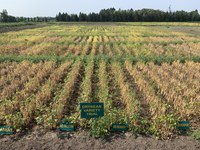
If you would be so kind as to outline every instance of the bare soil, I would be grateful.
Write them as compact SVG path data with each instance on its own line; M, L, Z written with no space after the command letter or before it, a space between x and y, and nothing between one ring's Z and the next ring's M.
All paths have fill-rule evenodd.
M113 150L111 149L120 150L128 150L132 149L137 150L191 150L200 150L200 141L195 140L191 137L187 136L178 136L175 138L167 140L158 140L153 137L148 137L140 135L134 135L130 133L114 133L111 135L104 138L94 138L89 136L88 132L84 131L72 133L67 132L63 133L56 131L48 131L38 127L36 127L31 130L25 133L6 136L0 137L0 150L19 150L17 149L24 150L60 150L64 149L71 150L97 150L101 149L106 150Z

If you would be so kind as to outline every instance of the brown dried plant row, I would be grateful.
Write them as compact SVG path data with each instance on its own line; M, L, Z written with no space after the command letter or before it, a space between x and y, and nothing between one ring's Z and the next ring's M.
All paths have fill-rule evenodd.
M138 71L136 68L132 67L132 63L130 61L126 61L125 64L126 68L129 72L132 77L134 77L136 85L137 84L139 88L139 89L144 95L145 100L149 103L150 109L149 107L151 118L151 129L153 133L159 136L166 137L172 135L172 134L174 131L175 124L173 123L176 123L175 113L168 104L157 95L155 90L150 84L150 83L143 78L142 72Z
M36 45L41 45L39 44L44 43L44 41L46 37L46 36L43 35L43 36L30 42L32 44L28 46L26 44L26 47L22 48L21 49L19 52L20 55L25 55L31 53L32 53L33 50L37 47L39 47Z
M20 53L20 51L27 48L27 46L26 45L22 45L10 44L11 45L5 44L7 45L0 45L0 54L3 55L8 54L6 55L11 54L16 54L16 55Z
M4 69L10 65L7 65L12 63L9 62L2 62L4 63L0 63L0 70Z
M130 55L135 56L135 52L134 48L130 48L130 46L125 44L120 44L121 49L125 52L123 53Z
M92 97L93 99L92 90L92 77L94 70L95 63L93 58L89 59L85 62L84 67L85 65L84 73L84 77L82 82L80 86L81 86L81 91L80 95L78 99L78 103L85 102L91 102L93 101ZM81 119L83 120L79 120L80 118L80 110L79 112L80 108L79 105L76 107L76 111L78 111L71 116L73 119L74 120L82 127L87 127L89 121L87 120Z
M73 41L75 42L73 43L77 43L77 44L81 42L83 38L82 36L76 36Z
M92 47L90 55L95 56L98 52L98 46L96 41L92 43ZM93 39L96 40L96 38Z
M57 87L62 78L65 78L66 73L69 69L71 65L71 62L68 61L64 63L59 67L55 70L53 72L48 79L44 85L42 85L42 86L36 94L34 94L27 98L27 99L24 104L21 105L20 112L17 113L12 115L11 117L7 117L6 119L6 123L10 125L14 125L15 127L20 128L24 126L29 125L29 123L33 122L34 116L40 115L42 115L36 111L38 111L40 112L42 108L45 104L45 107L53 97ZM12 119L14 118L19 118L17 119Z
M2 62L4 63L0 63L0 80L1 78L1 77L6 76L10 74L12 70L14 70L15 67L16 69L17 63L15 62Z
M5 99L10 99L13 95L17 93L22 89L23 89L24 85L25 84L34 77L37 72L41 67L43 65L39 64L31 64L33 65L26 70L25 72L25 69L22 75L21 73L21 75L19 78L15 78L10 85L5 86L0 94L0 96L2 100Z
M108 80L108 76L106 68L107 68L107 62L105 61L101 61L99 67L99 72L98 77L99 75L98 79L99 77L99 89L98 96L100 101L103 102L104 102L105 106L105 110L107 110L112 106L112 102L113 101L109 100L109 93Z
M161 91L161 94L163 94L169 102L173 103L174 105L174 107L177 111L179 113L180 119L187 120L194 119L199 115L199 111L198 110L199 104L198 100L199 94L194 91L196 90L190 90L192 89L188 88L181 87L181 81L177 82L174 78L173 76L170 76L166 74L167 73L163 71L162 67L159 67L151 63L148 67L144 66L143 67L144 72L150 76L158 86ZM193 97L192 99L188 99L187 97L191 96L189 95L193 95ZM184 90L181 89L185 88L184 89ZM188 92L188 96L187 94Z
M105 54L105 48L103 44L99 45L99 53L97 53L101 55Z
M81 85L82 92L80 98L81 96L80 100L83 101L88 102L92 102L92 80L91 80L93 72L94 66L94 60L92 59L87 62L87 66L85 68L85 76Z
M188 74L182 73L176 68L174 68L170 65L166 63L163 63L161 69L162 67L162 71L165 72L167 77L173 76L173 81L172 85L173 85L172 89L177 86L179 88L174 88L174 92L175 90L177 95L182 95L183 100L184 100L189 103L186 107L190 107L193 111L194 110L193 107L197 104L196 102L198 102L198 98L200 95L200 94L197 93L200 93L200 78L198 79L193 78L192 76ZM193 102L195 102L195 105L194 104ZM192 72L191 73L192 75Z
M102 36L100 34L98 37L98 41L101 45L103 38L102 40Z
M109 41L109 40L108 36L103 36L102 38L104 43L110 42Z
M111 81L114 77L110 75L111 71L109 70L110 68L110 64L108 64L108 62L104 60L101 60L99 63L98 77L99 81L97 86L98 86L97 96L99 100L99 101L104 103L104 108L105 112L104 113L104 117L103 117L99 119L94 127L93 125L91 130L96 131L100 128L103 133L107 134L110 130L113 123L128 123L127 118L127 114L126 109L125 111L123 107L120 107L121 103L119 104L118 102L120 101L116 100L116 95L112 92L118 92L118 88L116 91L116 89L114 90L112 86L116 86L114 82L112 81ZM113 104L115 103L119 105L119 107L117 107ZM120 97L117 98L120 99Z
M44 119L44 126L48 124L48 126L48 127L53 128L55 128L58 123L58 122L66 115L62 113L67 110L64 110L65 107L65 109L71 107L67 105L69 105L69 101L71 98L73 91L76 90L75 87L75 85L77 81L82 65L81 61L77 61L79 62L75 62L75 63L72 67L72 69L68 75L66 80L60 93L58 94L60 95L56 95L56 97L52 103L52 105L50 105L47 114L46 112L47 117L45 118ZM52 124L50 124L46 123L51 121L48 120L52 120Z
M25 84L23 89L15 94L12 98L12 101L8 101L1 110L2 110L1 112L5 115L11 113L13 113L13 111L19 111L17 110L22 109L22 106L27 104L27 99L29 100L28 98L35 94L40 87L42 82L44 82L46 77L48 76L53 69L54 67L52 66L55 66L53 62L44 62L46 63L42 63L38 64L38 65L40 69L37 73L35 77L31 79ZM27 110L22 110L25 111ZM3 109L4 107L4 111Z
M116 43L113 47L115 55L123 55L123 53L120 48L118 44L117 46Z
M199 79L200 77L200 72L199 74L200 70L200 64L196 62L190 61L185 62L184 64L179 61L176 61L172 63L172 67L177 69L188 77L194 79L192 78L197 79Z
M6 76L1 76L0 81L0 89L2 90L4 87L10 85L8 84L12 84L12 81L16 80L14 79L19 79L27 70L27 69L31 67L32 64L31 63L27 61L24 61L22 62L16 66L16 68Z
M63 78L65 78L66 73L69 69L71 65L72 62L70 61L68 61L64 63L55 70L50 76L46 83L42 86L40 91L37 93L35 103L36 101L36 107L42 106L43 105L47 103L47 101L48 101L52 98L54 90L55 90L58 85L58 83L62 81Z
M192 72L191 71L189 75L189 73L187 74L179 69L178 68L178 67L171 65L170 65L167 63L163 63L162 66L163 71L167 73L168 76L173 76L176 83L174 84L179 83L182 88L190 87L190 89L197 89L196 93L199 89L200 91L200 87L198 86L200 83L200 82L197 77L196 79L191 75L190 74L194 73ZM182 82L183 81L185 82Z
M87 39L87 43L92 43L93 41L94 36L93 38L93 36L89 36L88 41Z
M71 53L74 53L75 45L76 44L71 44L69 45L68 45L66 49L63 50L65 50L63 55L66 56Z
M113 54L114 56L113 51L110 44L107 43L104 47L105 53L109 55L109 56L113 56Z
M41 114L43 112L37 114L36 111L37 110L40 112L40 110L47 106L53 98L54 96L54 91L55 93L57 89L60 82L62 82L63 78L64 78L68 71L71 66L72 61L68 61L64 63L55 70L53 72L50 76L46 82L34 96L29 103L28 102L22 110L21 109L23 116L27 119L25 120L27 124L35 117L36 118L41 115Z
M44 66L40 68L42 69L38 71L35 77L28 82L25 86L24 90L19 93L17 98L25 99L24 100L20 105L20 112L21 112L24 119L27 120L28 116L27 115L29 111L27 110L30 110L29 107L32 102L32 101L36 100L34 99L35 94L39 91L41 87L45 82L46 80L54 70L56 66L57 65L53 62L44 62L43 65Z
M91 51L92 47L91 43L86 43L84 47L83 46L83 51L80 53L83 55L89 55Z
M180 90L185 87L181 87L181 83L180 82L175 84L173 76L166 76L166 74L163 74L163 73L160 68L159 68L155 70L156 66L152 64L151 68L149 67L148 71L151 76L151 73L153 77L152 78L158 85L161 90L161 91L166 98L166 99L172 103L173 103L174 107L177 111L179 115L179 119L182 120L190 120L190 121L195 123L195 126L198 126L198 121L199 123L198 117L200 114L200 109L199 111L200 104L198 100L200 96L198 91L197 93L194 89L192 90L189 88L188 88L184 90ZM150 71L158 71L158 75L153 72ZM193 95L193 99L191 96L189 95ZM188 96L183 96L186 95Z
M73 50L74 51L72 51L75 56L80 55L83 48L83 44L78 44L80 45L76 45Z
M118 86L120 90L120 92L122 99L121 99L123 104L125 105L127 114L129 116L131 124L131 126L136 126L140 125L137 123L139 122L138 118L140 110L140 104L136 98L135 95L134 91L132 91L131 92L129 83L126 82L126 78L121 65L117 62L113 62L112 64L112 68L111 68L114 75L115 80L117 84L116 86Z

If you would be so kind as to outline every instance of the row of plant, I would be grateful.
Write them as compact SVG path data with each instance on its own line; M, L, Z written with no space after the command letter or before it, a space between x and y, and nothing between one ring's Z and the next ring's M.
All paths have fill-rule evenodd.
M24 61L19 64L14 67L16 68L12 67L11 70L10 68L6 75L0 77L0 85L1 89L10 85L12 85L13 80L14 81L16 82L21 80L21 77L22 75L27 73L26 71L31 68L33 64L31 64L31 63L27 61Z
M72 68L64 82L61 90L57 93L48 107L47 110L42 117L44 121L44 126L48 127L49 128L56 128L62 119L70 119L70 121L73 121L72 117L70 117L70 114L65 113L71 110L71 107L75 107L76 106L76 102L69 102L73 100L72 97L73 91L74 93L77 89L76 88L76 83L78 82L78 78L80 75L80 71L83 65L82 65L81 61L78 61L73 64ZM39 115L38 117L40 117Z
M48 63L41 63L37 66L40 66L40 70L39 70L36 72L35 73L36 75L28 81L24 83L23 88L22 88L8 99L4 99L1 106L1 124L4 123L12 125L17 129L17 128L19 129L24 122L20 113L20 109L22 109L22 104L25 103L30 100L33 95L37 92L38 88L40 88L41 84L41 82L45 82L45 78L47 77L50 72L50 71L54 69L53 66L54 63L50 62L46 62ZM25 73L24 76L26 76ZM25 111L27 110L22 110Z
M131 62L127 61L125 63L126 68L134 79L135 83L138 85L139 89L142 93L147 104L150 117L149 116L150 122L150 131L154 134L158 136L169 136L173 133L176 126L177 119L176 117L176 113L172 107L167 103L153 86L153 85L150 81L149 83L149 79L145 79L143 73L139 70L137 68L133 67L132 66Z
M112 129L112 124L120 123L124 123L127 124L127 118L123 108L121 108L114 106L114 104L113 100L116 100L117 98L115 92L119 92L118 91L114 91L111 86L115 86L113 81L110 81L114 79L113 78L110 73L111 73L110 67L107 61L101 60L100 62L99 60L98 78L98 85L97 83L98 89L96 95L97 98L99 102L103 102L104 104L104 116L100 118L91 119L89 123L90 125L90 134L93 136L98 137L102 137L107 135L110 134L110 133Z
M135 92L130 89L130 83L126 82L126 77L124 73L120 64L121 63L115 62L113 62L112 65L112 71L115 78L116 85L119 87L121 98L122 103L125 105L125 109L129 120L130 126L131 127L135 127L135 129L137 129L139 118L139 114L140 104L136 98L135 94L136 94Z
M90 133L94 136L103 136L109 134L112 130L112 125L116 123L119 124L128 124L130 132L152 134L161 137L168 137L176 133L176 125L179 120L190 120L192 128L199 128L198 122L198 116L200 115L199 106L199 73L200 69L199 64L192 61L187 61L183 63L177 61L171 64L167 63L162 63L159 65L152 63L145 64L140 62L136 63L130 60L122 61L111 59L94 58L94 56L90 58L81 58L76 60L66 61L60 63L51 61L33 63L26 61L19 63L3 62L2 68L8 71L9 76L3 75L0 79L7 82L2 83L1 89L0 124L12 125L15 129L20 130L37 124L49 128L56 128L63 117L74 123L78 129L90 129ZM80 119L80 102L103 102L105 107L104 117L95 119ZM6 66L12 64L10 68ZM9 88L13 90L6 90Z
M148 66L142 65L139 67L144 71L156 84L160 90L161 94L163 94L167 100L168 101L170 102L177 111L180 119L187 120L191 120L197 123L198 122L199 110L198 111L199 106L199 102L198 101L199 97L198 90L199 80L197 77L196 79L192 76L192 72L190 75L185 74L184 78L182 80L181 78L181 74L177 74L175 73L177 69L172 68L172 67L167 64L163 64L162 66L153 65L155 64L151 63ZM192 81L184 80L187 78L192 78ZM199 64L194 64L197 65L199 69Z
M56 55L60 56L73 55L97 55L101 54L103 49L103 54L110 56L118 55L123 56L129 55L136 56L142 56L157 55L174 56L172 55L180 56L184 55L199 56L199 41L198 37L190 34L178 32L174 32L169 30L157 29L146 27L138 27L114 26L105 26L101 27L91 26L73 26L51 25L51 26L23 31L4 33L0 38L0 54L5 55L15 54L16 55ZM92 50L94 45L97 52L93 53Z
M46 63L41 65L45 65L44 67L40 66L40 70L36 73L35 77L34 77L25 84L23 89L18 92L11 98L13 100L8 100L8 101L3 107L7 113L4 116L6 120L7 124L13 125L14 127L19 128L19 129L25 125L28 125L32 120L33 122L33 117L36 112L36 110L41 108L42 106L47 104L51 99L55 90L58 86L60 81L65 75L71 64L71 62L68 62L64 63L59 67L55 70L54 71L55 65L55 63L49 62ZM11 113L13 112L18 112L15 114ZM47 77L49 79L46 81Z
M78 99L78 104L82 102L93 102L95 101L93 94L95 93L92 93L92 77L94 70L95 63L93 57L89 59L84 63L84 77L82 82L80 86L81 86L81 91L80 95ZM80 122L78 123L81 127L86 128L89 126L89 120L85 119L81 119L80 112L80 105L78 105L76 109L77 112L74 114L73 118L75 121L76 122Z

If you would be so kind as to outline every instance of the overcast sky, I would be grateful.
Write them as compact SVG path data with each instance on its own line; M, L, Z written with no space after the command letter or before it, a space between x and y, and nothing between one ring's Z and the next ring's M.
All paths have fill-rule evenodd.
M189 11L197 9L200 13L200 0L0 0L0 11L4 10L2 9L7 9L7 10L10 15L17 16L31 17L38 16L50 16L54 17L58 12L77 13L82 12L86 13L93 12L98 12L102 9L105 8L109 8L113 7L117 9L121 8L122 9L128 9L133 8L134 10L136 9L149 8L158 9L162 10L167 11L170 5L171 5L172 10L182 10Z

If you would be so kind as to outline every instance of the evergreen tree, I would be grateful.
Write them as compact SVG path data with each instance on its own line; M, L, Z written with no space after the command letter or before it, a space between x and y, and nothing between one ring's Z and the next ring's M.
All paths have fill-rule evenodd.
M1 21L4 22L8 22L8 13L6 9L4 9L1 14Z

